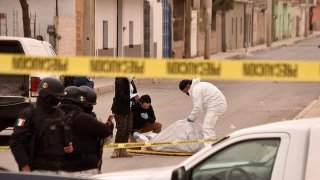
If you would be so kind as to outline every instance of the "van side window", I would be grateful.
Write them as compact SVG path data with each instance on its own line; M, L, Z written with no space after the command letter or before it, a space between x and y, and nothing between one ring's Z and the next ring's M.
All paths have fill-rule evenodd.
M20 54L24 54L24 51L21 45L18 41L0 41L0 53L7 53Z

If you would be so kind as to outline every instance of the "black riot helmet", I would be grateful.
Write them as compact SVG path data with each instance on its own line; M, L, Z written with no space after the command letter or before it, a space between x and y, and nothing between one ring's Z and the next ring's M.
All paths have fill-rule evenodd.
M82 87L78 87L82 90L86 92L86 101L85 103L92 105L96 105L97 95L95 91L91 88L87 86L80 86Z
M58 96L64 96L64 87L61 81L52 77L46 77L39 83L38 92L39 96L45 97L49 95Z
M74 86L69 86L64 89L65 95L62 99L62 101L67 100L69 100L76 103L82 104L86 102L86 92L82 90L78 87Z

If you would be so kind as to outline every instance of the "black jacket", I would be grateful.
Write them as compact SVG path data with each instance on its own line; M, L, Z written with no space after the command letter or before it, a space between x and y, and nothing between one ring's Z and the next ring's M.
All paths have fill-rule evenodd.
M21 111L18 116L17 120L14 126L14 130L10 140L10 147L16 161L20 169L24 166L28 164L33 171L34 169L41 170L46 170L55 171L59 169L59 158L62 160L63 156L54 158L45 156L43 154L43 144L39 139L35 139L34 143L31 144L31 137L36 137L39 131L42 124L49 119L57 118L61 118L64 112L59 109L51 107L40 97L38 97L35 107L29 107ZM59 151L63 151L63 147L59 147ZM33 151L32 155L31 153L31 149L35 149ZM39 164L40 161L45 163ZM34 161L37 160L37 162Z
M154 123L156 119L153 108L150 104L150 107L147 109L145 109L140 106L133 105L131 109L132 109L133 117L133 129L140 129L147 123ZM148 119L144 119L141 117L141 113L147 113L148 115Z
M113 103L111 109L113 114L119 114L128 115L130 110L130 101L133 101L134 99L135 98L130 99L130 87L129 82L127 78L116 78L115 81L115 95L113 99ZM133 93L137 93L137 90L135 85L133 81L131 83L133 87Z
M75 110L73 121L72 129L73 133L73 144L74 152L70 154L66 154L64 158L63 162L61 166L61 170L66 171L72 172L93 169L97 168L97 165L99 161L99 154L100 150L99 146L100 140L106 138L112 134L110 127L103 123L99 121L91 115L87 113L83 112L80 106L77 105L70 102L66 102L61 104L60 108L67 113L73 110Z

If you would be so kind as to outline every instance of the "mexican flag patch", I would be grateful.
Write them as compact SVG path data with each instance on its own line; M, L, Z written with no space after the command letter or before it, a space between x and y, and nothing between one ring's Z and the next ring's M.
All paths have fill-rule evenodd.
M19 118L17 121L16 126L21 127L23 127L25 123L25 119Z

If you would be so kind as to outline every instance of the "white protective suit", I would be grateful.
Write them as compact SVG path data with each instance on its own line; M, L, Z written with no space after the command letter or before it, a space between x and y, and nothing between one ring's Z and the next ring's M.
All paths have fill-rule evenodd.
M193 79L189 92L190 96L192 97L193 105L193 109L191 113L188 118L193 121L196 119L200 111L205 111L205 117L203 123L203 133L204 139L216 138L215 131L215 127L219 116L225 113L227 109L227 105L226 98L218 88L212 84L207 82L200 82L200 79ZM205 145L209 145L213 143L205 143Z

